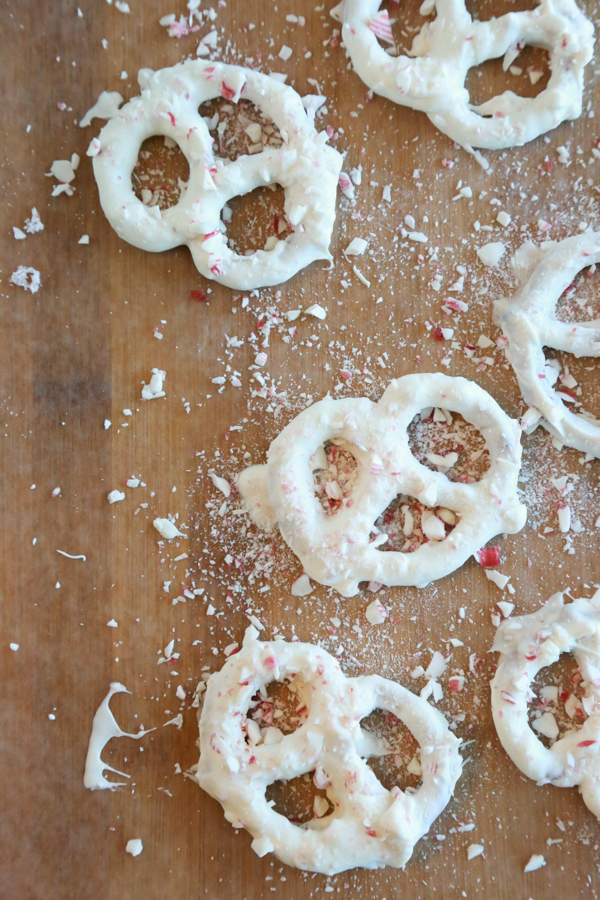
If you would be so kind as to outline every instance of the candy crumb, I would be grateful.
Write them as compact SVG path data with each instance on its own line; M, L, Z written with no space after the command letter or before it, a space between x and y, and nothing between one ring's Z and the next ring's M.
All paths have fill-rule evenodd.
M467 849L467 857L469 861L483 854L484 852L484 846L480 844L471 844Z

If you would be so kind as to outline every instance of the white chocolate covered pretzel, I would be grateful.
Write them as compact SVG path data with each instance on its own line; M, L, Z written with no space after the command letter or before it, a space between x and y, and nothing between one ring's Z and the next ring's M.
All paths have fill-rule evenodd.
M334 586L344 597L356 595L361 581L374 581L388 586L411 585L423 586L452 572L500 532L517 533L525 523L526 511L516 495L521 456L519 428L484 389L466 379L439 374L410 374L391 382L377 404L365 398L336 400L327 397L300 413L271 443L266 466L253 466L241 473L237 483L247 508L259 524L275 519L283 537L301 561L307 574L322 584ZM478 483L459 484L417 462L410 449L407 429L416 415L428 407L438 407L459 413L482 433L490 453L491 467ZM398 494L410 495L428 507L441 506L453 511L460 520L444 540L430 540L411 553L379 550L388 537L379 533L374 523ZM335 515L327 516L314 493L311 459L326 440L345 438L358 462L358 472L352 492Z
M578 786L588 808L600 819L600 591L591 600L579 599L565 605L562 593L554 595L537 612L504 621L498 629L492 649L501 654L497 670L491 684L493 717L500 741L510 757L522 772L540 785L550 783L559 787ZM531 685L541 669L557 661L561 653L572 653L580 667L586 694L583 705L588 716L581 729L568 731L548 749L529 727L527 709L532 696Z
M200 759L197 771L198 784L222 804L227 820L236 828L246 828L253 837L252 848L261 857L270 852L289 865L330 875L355 867L405 866L416 844L449 802L462 768L458 740L449 730L444 717L427 702L396 683L376 675L346 678L335 659L322 649L306 643L260 642L255 627L248 627L241 651L228 659L222 669L209 678L200 723ZM359 723L375 709L384 709L403 721L421 746L422 784L415 793L384 789L365 759L388 751ZM279 736L279 743L267 743L267 737L249 728L247 715L254 695L270 682L286 680L298 695L300 705L307 707L306 718L293 733ZM299 826L274 810L265 797L266 788L275 782L314 772L316 785L325 789L332 808L326 815Z
M463 0L440 0L422 5L422 12L436 11L436 19L425 24L414 39L410 55L390 56L377 41L377 33L381 34L379 0L344 0L342 38L357 73L372 90L396 103L424 111L440 130L467 148L499 149L523 145L567 120L581 115L584 67L592 55L594 41L592 24L581 12L573 0L542 0L534 10L514 12L486 21L472 20ZM478 106L471 105L465 81L469 69L491 59L504 57L506 69L526 45L545 48L550 53L551 76L547 87L535 98L523 98L508 90Z
M508 342L506 353L516 373L524 400L542 416L541 422L549 432L563 443L596 457L600 457L600 425L570 411L553 387L557 376L547 367L543 348L547 347L571 353L576 357L600 357L600 319L576 323L567 323L556 320L556 307L561 295L572 283L579 271L600 261L600 233L587 232L564 240L549 249L525 285L512 301L499 304L501 312L500 324Z
M343 157L326 143L327 134L317 132L306 113L300 95L276 79L247 68L197 60L190 60L155 72L142 68L138 77L143 93L126 104L104 127L90 149L103 210L118 235L140 249L157 252L188 244L198 270L205 276L233 288L248 290L283 282L316 259L330 260L329 244L335 217L336 190ZM279 184L285 189L285 215L294 232L270 250L259 250L245 257L230 250L220 215L225 204L234 197L245 195L260 186ZM232 162L215 157L208 128L198 109L201 103L222 96L235 104L242 98L253 102L279 128L283 141L281 148L267 148L253 155L244 155ZM177 205L165 210L144 205L134 194L130 179L143 141L154 135L164 135L176 141L189 165L189 181Z

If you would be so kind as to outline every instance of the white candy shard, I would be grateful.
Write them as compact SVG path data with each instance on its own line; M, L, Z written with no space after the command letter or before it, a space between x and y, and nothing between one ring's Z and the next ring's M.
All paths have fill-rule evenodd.
M488 267L492 267L496 266L504 254L506 249L505 245L501 242L490 242L477 249L477 255L483 264Z
M153 522L154 527L164 539L171 540L177 537L186 538L187 536L179 531L174 523L166 518L156 518Z
M514 610L515 605L507 601L497 601L496 604L501 611L504 618L508 618Z
M538 870L539 869L546 865L546 861L543 855L533 855L525 866L524 871L526 873Z
M311 593L314 589L308 576L304 572L292 585L291 590L292 596L305 596Z
M493 582L495 584L503 591L510 579L510 577L502 574L496 570L489 569L485 568L485 574L489 581Z
M532 727L539 733L554 741L558 737L559 733L558 725L554 716L551 712L544 712L540 717L532 721Z
M67 184L74 180L75 176L75 168L71 160L57 160L52 163L50 174L63 184Z
M165 396L165 392L163 390L163 384L166 377L166 373L158 368L153 368L150 383L142 386L142 399L148 400L160 398Z
M368 241L358 237L355 237L348 246L346 250L346 255L353 255L355 256L362 255L368 246Z
M107 494L107 499L110 504L121 501L125 499L125 493L116 489Z
M425 672L426 677L436 680L443 674L446 668L447 664L442 654L435 650L430 663Z
M485 849L483 845L479 844L471 844L467 849L467 859L471 860L483 854Z
M126 845L126 852L130 854L134 857L140 855L143 850L143 844L141 839L130 839Z
M318 304L313 304L305 310L305 313L310 315L323 321L326 317L326 310Z
M231 486L229 482L225 479L219 476L214 473L209 472L209 476L212 481L214 486L227 498L229 498L231 493Z
M558 508L558 521L560 530L562 533L566 533L570 531L571 525L571 511L570 507L566 505L563 505Z
M373 625L382 624L389 615L386 609L378 600L373 600L367 607L365 613L367 620Z

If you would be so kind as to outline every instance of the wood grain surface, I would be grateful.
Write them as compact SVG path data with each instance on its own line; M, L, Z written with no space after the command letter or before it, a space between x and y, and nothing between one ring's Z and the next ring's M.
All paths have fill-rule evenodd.
M117 238L101 211L86 148L102 123L81 130L77 123L104 88L135 96L138 67L159 68L194 54L200 33L172 40L157 22L161 15L185 12L182 1L132 0L130 16L99 0L50 3L2 0L2 184L3 188L0 399L2 414L2 783L0 897L18 900L140 900L178 898L307 900L330 893L334 898L469 898L554 900L598 896L598 823L576 791L537 786L520 774L498 743L489 706L495 602L502 597L528 613L559 588L587 596L600 577L596 521L598 513L598 461L584 464L578 451L557 450L541 430L524 439L523 484L531 519L521 534L497 540L515 594L501 593L475 561L427 589L383 589L378 595L392 613L384 625L371 627L363 614L371 593L346 600L319 586L306 598L292 598L289 587L302 569L278 537L263 538L211 484L208 468L231 480L247 461L260 462L272 437L308 402L336 389L340 368L351 363L355 375L336 395L378 397L391 378L414 371L442 371L474 378L514 416L524 411L516 380L496 346L480 352L496 362L479 366L461 348L484 334L496 339L491 302L514 285L506 254L498 269L486 273L474 252L483 242L501 238L512 252L527 239L558 238L598 225L596 139L599 92L593 62L587 67L583 117L524 148L489 154L490 173L433 128L426 116L372 97L349 68L326 8L303 2L232 0L215 7L222 59L284 73L301 94L321 90L328 99L319 127L332 126L347 170L361 164L364 176L353 205L341 195L333 245L334 267L316 263L277 290L260 291L243 310L240 297L214 283L206 303L190 300L190 290L207 290L185 247L162 255L141 252ZM455 719L466 764L452 801L403 870L353 871L331 878L299 872L251 852L249 836L231 829L219 805L181 774L197 761L197 723L190 696L202 672L221 666L224 646L242 638L250 607L273 630L337 650L345 672L379 672L419 691L424 684L408 674L439 649L467 676L464 692L451 698L446 682L440 708ZM157 728L139 743L111 741L104 758L132 777L117 793L84 791L82 777L92 718L111 681L121 681L132 693L115 697L112 706L122 729ZM314 301L328 309L324 323L303 315L287 343L287 321L272 328L264 375L276 395L262 399L250 368L265 333L258 328L264 310L304 309ZM569 501L584 530L567 538L556 530L559 496L549 477L573 472ZM533 91L528 76L503 75L499 61L473 74L469 85L478 95L508 86ZM51 197L50 165L76 151L82 156L73 196ZM189 527L189 539L161 549L151 519L173 513ZM242 221L267 230L271 207L236 204L233 227L248 241ZM467 270L462 294L470 309L450 323L440 308L461 271ZM166 400L141 403L141 385L155 365L167 371ZM581 360L573 367L588 407L599 411L595 367ZM369 238L369 252L356 263L372 287L362 285L341 251L354 236ZM18 265L35 266L43 285L36 295L8 283ZM36 206L46 229L17 242L11 235ZM454 326L458 349L434 341L425 322ZM145 482L112 507L105 496L135 474ZM427 245L413 245L399 231L407 214L428 237ZM180 655L176 670L155 661L172 638ZM473 4L481 18L529 5ZM229 366L240 373L242 388L212 384ZM193 582L205 595L173 606L172 599ZM527 859L538 853L546 857L546 868L524 875ZM134 860L124 849L134 836L143 839L144 852ZM508 230L493 223L501 207L514 217ZM485 855L467 862L470 843L483 843ZM409 28L418 26L417 2L405 12ZM453 201L460 183L472 187L473 197ZM184 727L160 726L182 711ZM560 145L569 145L570 163L558 163ZM494 226L492 234L474 231L475 220ZM277 57L283 43L294 51L287 63ZM436 271L444 277L441 292L430 287ZM56 550L86 555L86 561L63 558ZM243 346L227 349L225 335L243 340ZM183 704L174 694L179 683L189 692ZM454 649L446 642L453 634L465 645ZM390 184L392 202L382 201L383 186ZM209 597L220 615L205 615ZM289 14L305 17L305 24L286 21ZM471 673L469 655L482 661Z

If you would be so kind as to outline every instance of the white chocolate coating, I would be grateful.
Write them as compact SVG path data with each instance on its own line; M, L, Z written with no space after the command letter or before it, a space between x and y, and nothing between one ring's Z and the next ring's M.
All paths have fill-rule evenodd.
M255 627L248 627L241 651L228 659L223 668L209 679L200 722L200 760L197 773L199 785L222 804L227 820L236 828L246 828L253 837L252 847L260 857L272 851L283 862L299 868L331 875L352 868L403 867L414 847L448 803L462 768L458 740L449 730L445 718L427 702L396 683L375 675L346 678L335 659L322 649L306 643L260 642ZM385 789L364 760L387 752L381 741L360 727L360 721L376 708L387 710L403 721L421 746L422 786L414 793ZM306 721L276 744L247 744L244 728L251 699L262 685L287 678L308 710ZM334 810L299 827L270 807L264 795L268 786L276 781L289 779L318 770L330 784L325 790Z
M281 283L317 259L331 260L329 244L335 218L336 190L343 157L326 143L326 133L317 133L306 113L299 95L291 88L273 78L246 68L192 59L156 72L142 68L138 77L143 93L130 101L104 127L99 135L100 149L92 159L103 210L118 235L140 249L157 252L188 244L198 270L205 276L233 288L247 290ZM248 256L240 256L229 249L220 215L224 205L233 198L270 184L280 184L285 190L285 214L294 231L271 250L259 250ZM278 126L284 143L281 148L268 148L254 155L244 155L232 162L214 157L209 130L198 110L201 103L222 95L235 104L242 98L251 101ZM187 159L190 175L185 192L176 205L166 210L145 206L134 194L130 179L143 141L154 135L165 135L176 141Z
M550 783L559 787L578 786L588 808L600 818L600 641L600 592L590 600L578 599L565 605L563 593L550 598L536 613L505 620L498 629L492 649L501 654L497 670L491 685L493 718L499 738L506 752L521 771L539 784ZM532 696L530 686L541 669L554 663L563 652L572 653L580 666L587 697L586 706L589 714L581 729L568 732L548 749L538 738L528 724L527 705Z
M379 43L369 24L379 9L380 0L345 0L342 37L357 73L372 90L396 103L424 111L440 130L465 147L495 150L525 144L569 119L577 118L582 112L583 68L592 56L594 40L592 23L582 14L573 0L544 0L532 11L513 12L487 21L473 21L463 0L436 0L436 19L426 23L414 39L410 55L389 56ZM547 87L535 98L523 98L508 90L478 106L471 105L465 81L469 68L511 52L519 44L545 48L550 54L551 77Z
M130 778L127 774L117 770L102 761L101 756L104 748L110 739L117 737L128 737L137 740L155 729L142 730L135 734L123 732L118 725L110 708L110 700L115 693L129 693L121 683L112 682L109 691L94 715L93 724L86 757L84 777L84 786L91 790L115 789L126 784L121 782L110 782L104 776L104 771L109 771L123 777Z
M578 358L583 356L600 357L600 319L575 324L559 322L556 317L556 305L561 295L572 282L579 271L600 261L600 233L588 232L564 240L549 249L521 291L508 303L498 304L502 312L500 323L509 345L505 352L516 373L525 402L539 411L543 417L541 422L548 431L563 443L596 457L600 457L600 427L568 409L549 382L545 368L546 361L543 348L548 347L571 353Z
M521 459L520 430L486 391L467 379L439 374L410 374L391 382L377 404L365 398L338 400L326 398L300 413L270 445L267 466L251 467L240 474L238 488L251 514L264 523L268 521L267 499L282 536L301 561L307 574L318 582L335 587L344 596L356 595L360 581L375 581L388 586L412 585L421 586L450 574L500 532L516 533L525 525L526 510L517 497L517 481ZM434 406L460 413L483 434L491 457L491 467L478 483L458 484L417 462L410 449L407 429L420 410ZM460 521L444 540L425 543L412 553L378 550L386 537L373 537L375 520L399 493L408 494L428 506L442 506L455 512ZM314 493L310 459L326 439L345 438L358 462L358 474L352 494L336 514L327 517ZM256 510L258 494L262 508Z

